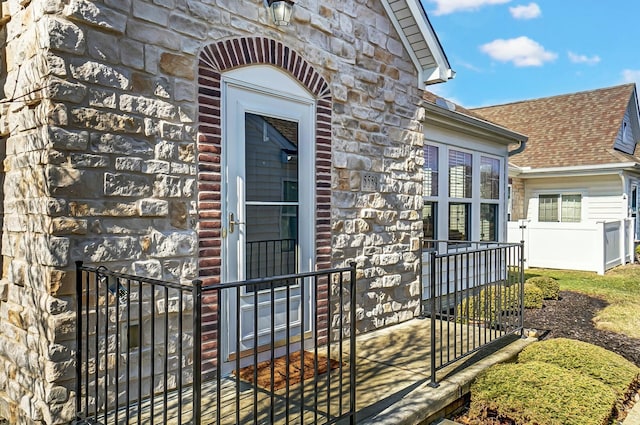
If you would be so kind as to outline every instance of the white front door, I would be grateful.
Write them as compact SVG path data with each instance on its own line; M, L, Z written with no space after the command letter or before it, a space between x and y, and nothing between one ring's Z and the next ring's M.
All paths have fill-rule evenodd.
M226 235L223 250L223 273L226 282L292 274L311 270L313 257L314 175L313 122L314 104L312 100L292 93L277 92L228 77L224 81L225 116L224 123L223 231ZM272 290L268 284L255 287L244 287L237 291L227 291L222 298L227 311L223 316L223 330L228 336L223 352L227 361L232 356L245 357L257 351L265 351L274 344L279 347L288 335L290 341L310 329L311 320L308 314L312 295L307 287L303 288L294 281L288 281L290 289L286 290L287 282L280 282Z

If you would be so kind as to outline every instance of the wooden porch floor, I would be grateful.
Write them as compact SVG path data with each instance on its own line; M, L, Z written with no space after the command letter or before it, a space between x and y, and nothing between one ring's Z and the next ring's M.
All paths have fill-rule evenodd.
M356 368L356 399L357 423L381 423L380 415L396 406L400 401L421 388L429 392L424 399L425 407L435 399L451 397L445 385L440 388L427 387L431 376L431 320L415 319L404 323L368 333L357 337ZM289 387L290 402L287 408L285 388L274 393L261 389L254 392L253 385L241 381L236 392L236 379L232 376L223 379L221 387L222 406L219 424L249 424L326 423L335 418L340 409L344 412L349 409L349 383L348 364L345 364L342 382L343 397L340 397L340 384L335 369L328 380L326 375L321 376L316 386L312 380L306 380L303 388L299 385ZM183 412L178 417L179 395L175 392L169 395L167 407L160 396L156 398L153 419L150 414L150 403L142 407L143 423L193 424L191 406L192 390L188 388L182 392ZM450 347L449 352L437 352L438 362L447 363L447 354L451 356L475 342L482 342L490 330L478 326L462 325L438 321L435 331L438 341L448 337L451 342L457 341L456 348ZM217 424L216 404L217 392L215 381L203 382L201 424ZM438 380L445 380L459 373L479 359L491 354L497 348L493 345L471 356L453 363L438 372ZM504 338L502 345L512 344L520 339L515 335L511 338ZM128 422L124 417L118 423L137 422L137 413L129 411L135 416ZM343 361L348 362L348 347L344 347ZM338 358L338 351L334 348L332 352L332 358ZM395 414L392 423L402 423ZM493 339L502 335L494 331ZM165 407L168 420L164 422ZM330 404L326 403L331 390ZM336 423L349 423L344 420Z

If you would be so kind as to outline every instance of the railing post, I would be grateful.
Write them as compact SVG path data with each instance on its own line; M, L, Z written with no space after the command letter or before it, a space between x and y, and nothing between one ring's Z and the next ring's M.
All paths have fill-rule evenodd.
M351 267L350 274L350 330L350 381L350 409L351 413L350 418L350 425L355 425L356 421L356 387L357 383L356 376L356 301L356 292L357 288L356 281L356 263L351 261L350 266Z
M520 287L520 319L521 337L525 339L524 324L524 314L525 310L524 301L524 240L519 243L520 258L519 262L520 268L520 279L519 283Z
M194 370L193 385L193 425L199 424L201 419L202 381L202 376L201 371L202 365L201 318L202 296L202 280L194 280L192 289L193 303L193 366Z
M436 378L436 319L435 315L436 307L436 264L437 248L431 252L430 259L431 259L430 266L430 294L431 308L430 315L431 329L430 340L431 348L430 352L431 358L431 381L429 384L430 387L437 388L439 385Z
M79 413L81 409L81 401L82 357L82 278L82 273L81 269L83 262L81 261L76 261L76 344L75 363L76 383L75 381L76 398L75 402L76 408L76 417L79 421Z

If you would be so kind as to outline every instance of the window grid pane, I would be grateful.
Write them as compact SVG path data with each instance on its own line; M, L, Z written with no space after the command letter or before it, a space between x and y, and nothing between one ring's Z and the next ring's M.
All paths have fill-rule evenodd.
M424 188L423 192L424 196L438 196L438 147L429 145L425 145L424 150Z
M468 241L470 236L470 228L471 204L463 203L449 203L449 240L453 241L458 240Z
M428 240L435 240L437 237L437 202L424 202L423 211L423 230L424 238Z
M558 195L539 195L538 221L542 222L558 222Z
M499 159L486 157L482 156L480 170L481 178L481 198L486 199L499 199L500 183L500 163Z
M449 196L455 198L471 198L472 194L472 154L453 150L449 150Z
M581 222L581 195L562 195L562 203L561 222Z
M481 204L480 231L480 241L498 241L498 204Z

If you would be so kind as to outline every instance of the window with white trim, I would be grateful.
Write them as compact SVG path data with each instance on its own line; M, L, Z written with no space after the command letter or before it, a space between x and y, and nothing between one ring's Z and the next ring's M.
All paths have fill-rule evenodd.
M501 214L504 214L504 198L507 192L503 189L504 177L504 159L500 157L443 145L425 144L424 151L423 212L423 227L425 239L443 239L465 241L497 241L500 237ZM446 180L439 178L441 171L446 171Z
M581 207L582 201L582 194L540 194L538 197L538 222L581 222L582 209Z

